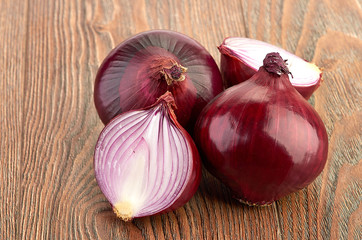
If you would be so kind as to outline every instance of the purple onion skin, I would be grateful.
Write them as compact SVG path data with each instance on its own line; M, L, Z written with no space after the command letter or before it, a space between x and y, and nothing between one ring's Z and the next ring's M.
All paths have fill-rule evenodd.
M201 110L208 102L223 90L222 78L219 70L214 60L207 50L196 41L182 34L167 30L153 30L138 34L126 40L113 49L104 60L98 71L95 82L94 95L95 106L103 123L106 124L114 117L119 114L126 111L143 108L151 105L163 94L169 90L174 96L177 108L175 113L180 124L188 130L192 129ZM174 81L168 85L160 72L165 68L171 68L174 62L187 69L183 76L186 78L182 81Z
M253 76L257 71L257 69L253 68L242 61L236 56L233 56L226 48L225 50L222 45L218 48L221 54L220 61L220 68L221 74L223 78L225 89L235 85L243 82L247 80ZM308 86L298 86L294 85L293 87L307 100L311 97L314 92L320 85L322 77L322 72L320 75L319 81L315 84Z
M328 150L328 139L325 127L320 117L307 101L294 89L285 73L280 76L266 71L262 66L258 72L246 81L227 89L206 106L202 112L195 127L195 137L203 158L206 168L230 188L236 198L251 205L268 205L286 195L301 189L311 183L322 171L326 162Z
M236 85L247 80L253 76L257 71L257 70L248 66L234 56L223 54L221 54L220 61L220 67L222 76L224 80L224 84L226 88Z

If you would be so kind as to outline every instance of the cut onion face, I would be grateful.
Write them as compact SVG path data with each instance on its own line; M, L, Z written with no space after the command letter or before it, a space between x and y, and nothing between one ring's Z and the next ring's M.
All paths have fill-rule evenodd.
M143 110L136 110L123 113L112 120L101 133L96 146L94 158L95 175L99 186L106 197L111 204L115 213L125 221L135 218L148 216L176 209L182 206L193 196L197 189L200 181L201 172L199 155L191 137L177 122L172 111L168 95L150 108Z
M104 60L97 73L94 92L94 100L97 111L102 121L106 124L118 114L128 111L147 107L151 105L162 95L167 91L172 92L177 108L175 112L178 122L185 128L191 132L198 115L204 106L214 97L223 90L222 78L216 63L207 50L196 41L182 34L167 30L153 30L138 34L126 40L113 49Z
M221 54L221 72L224 79L224 83L226 87L229 87L245 81L253 76L263 64L263 60L266 54L272 52L278 52L283 59L287 60L290 73L289 80L294 87L307 101L313 93L320 85L322 74L321 70L314 64L310 63L291 53L283 49L267 43L253 39L236 37L230 37L225 39L223 43L218 48Z

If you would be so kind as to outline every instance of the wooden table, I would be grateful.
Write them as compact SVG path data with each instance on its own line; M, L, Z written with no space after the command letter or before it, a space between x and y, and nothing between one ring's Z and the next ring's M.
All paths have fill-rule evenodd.
M31 0L0 0L0 164L0 239L226 239L362 239L361 203L362 163L361 135L362 131L361 95L362 91L362 0L214 0L210 1L158 0L86 0ZM136 33L150 29L172 29L193 37L206 47L218 62L220 56L217 47L226 36L244 36L266 41L284 48L324 68L324 81L310 101L325 123L329 137L329 156L325 169L315 182L305 189L281 199L269 207L249 207L232 200L229 191L204 170L200 188L192 200L183 207L171 213L131 221L126 223L116 218L96 182L93 170L93 152L98 135L103 127L93 104L93 90L95 75L102 60L115 45Z

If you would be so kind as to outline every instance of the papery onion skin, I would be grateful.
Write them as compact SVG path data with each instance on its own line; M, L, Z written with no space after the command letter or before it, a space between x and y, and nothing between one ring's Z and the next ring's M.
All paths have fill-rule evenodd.
M140 110L132 110L119 115L112 120L102 131L96 145L94 156L94 165L96 178L100 188L110 203L116 215L126 221L136 218L158 214L174 210L182 206L190 200L197 190L201 177L201 164L198 151L190 135L177 121L172 108L174 101L170 92L166 92L156 103L147 108ZM156 172L162 175L151 175ZM172 134L174 142L170 141ZM171 158L165 158L172 153ZM181 163L177 161L186 161Z
M180 33L167 30L150 30L136 35L126 40L113 49L104 60L97 73L94 91L94 100L97 111L103 123L108 123L112 118L121 113L129 110L143 108L153 104L165 91L170 91L174 96L177 107L175 113L180 124L191 132L198 115L206 104L214 97L223 90L222 78L216 63L207 50L196 41ZM166 81L165 76L171 76L173 71L174 75L181 75L180 79L173 81ZM173 65L177 65L177 69L172 69Z
M198 146L207 169L231 189L235 198L251 205L268 205L286 195L306 187L320 174L326 163L328 151L328 137L323 122L317 113L311 106L291 85L286 73L282 73L280 77L276 74L267 72L263 66L251 79L227 89L206 106L200 115L195 128L195 140Z
M319 87L322 80L322 71L315 65L306 61L291 53L283 49L264 42L252 39L232 37L224 39L223 43L218 48L221 54L220 61L220 68L225 87L227 88L245 81L252 77L257 71L262 64L262 60L266 53L273 51L279 52L283 58L289 60L294 59L299 62L304 62L305 71L297 74L293 73L293 69L289 68L292 74L290 78L293 86L307 101L318 87ZM306 84L298 84L298 78L306 72L310 72L314 73L310 83ZM255 47L260 45L259 50L262 54L258 57L255 56L255 51L249 47L251 46ZM240 41L240 46L229 46L228 41ZM258 66L252 66L247 62L252 59L254 61L259 63ZM237 47L240 51L240 53L234 52Z

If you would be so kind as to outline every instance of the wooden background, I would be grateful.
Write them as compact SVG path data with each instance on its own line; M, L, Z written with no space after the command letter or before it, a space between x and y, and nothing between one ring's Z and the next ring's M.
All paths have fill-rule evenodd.
M362 239L362 192L361 188L362 180L362 103L362 17L361 0L189 0L19 0L0 0L0 235L0 239L222 239ZM322 174L308 188L284 198L269 207L249 207L232 200L227 189L205 171L201 185L195 197L182 208L167 214L139 219L125 223L115 217L96 183L93 171L93 150L98 136L103 126L97 115L93 102L93 90L95 74L102 60L115 45L136 33L151 29L172 29L186 34L196 39L208 49L218 62L220 56L216 47L228 36L244 36L266 41L284 48L324 68L324 82L310 100L326 125L330 142L328 162Z

